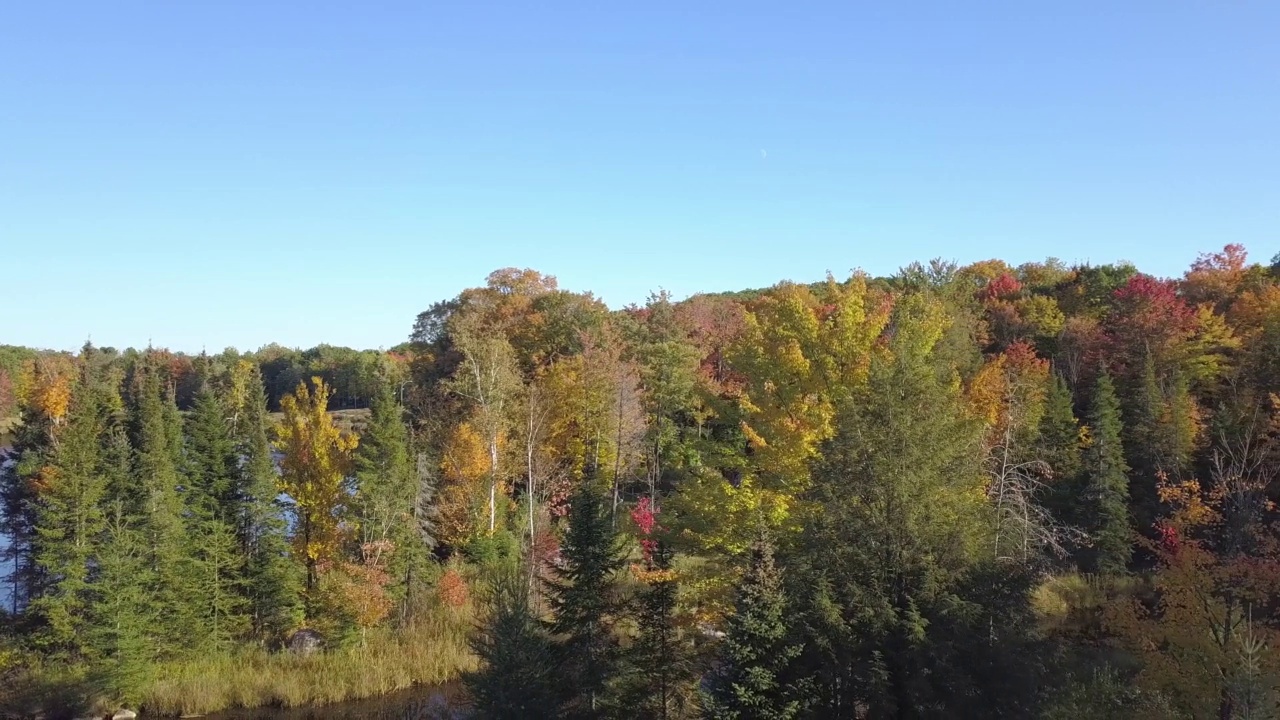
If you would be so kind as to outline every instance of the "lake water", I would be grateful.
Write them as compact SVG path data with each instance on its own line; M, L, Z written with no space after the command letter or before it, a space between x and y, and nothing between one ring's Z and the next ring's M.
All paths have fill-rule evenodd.
M235 710L205 716L207 720L455 720L468 717L462 688L457 683L425 688L416 688L372 699L320 706L288 709L266 708Z
M9 539L7 535L0 533L0 606L7 610L12 610L12 586L9 582L9 578L13 571L14 563L4 558L9 546ZM0 472L5 472L16 461L8 457L10 449L4 436L0 436Z

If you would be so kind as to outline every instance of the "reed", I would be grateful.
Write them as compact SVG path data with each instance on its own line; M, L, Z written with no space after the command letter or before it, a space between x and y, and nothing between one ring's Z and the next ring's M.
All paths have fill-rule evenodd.
M258 650L249 650L170 663L157 668L154 681L141 691L142 709L152 715L196 715L237 707L279 706L284 707L332 703L373 697L421 685L441 684L458 678L460 674L474 668L476 661L468 646L468 636L473 626L472 615L468 608L454 609L439 606L407 628L374 630L359 644L306 657Z

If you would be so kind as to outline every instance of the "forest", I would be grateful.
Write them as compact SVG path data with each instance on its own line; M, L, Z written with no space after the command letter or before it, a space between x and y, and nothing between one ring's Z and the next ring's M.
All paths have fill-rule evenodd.
M615 310L534 270L509 268L413 317L409 340L389 350L263 348L214 354L85 346L75 353L0 345L0 717L68 717L133 708L157 717L207 713L230 707L326 703L460 681L471 718L948 719L978 718L1259 720L1280 714L1280 259L1252 264L1241 245L1201 255L1180 278L1156 278L1129 264L916 262L885 278L864 273L677 300L659 291L645 303Z

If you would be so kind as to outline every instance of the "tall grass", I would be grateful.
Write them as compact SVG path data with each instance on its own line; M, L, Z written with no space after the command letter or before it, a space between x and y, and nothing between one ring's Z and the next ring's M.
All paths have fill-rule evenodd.
M280 706L285 707L330 703L374 697L419 685L431 685L451 681L477 664L466 642L473 625L470 608L433 607L408 628L371 630L362 644L305 657L257 650L249 650L169 664L157 668L155 681L141 691L142 710L153 715L198 715L236 707Z

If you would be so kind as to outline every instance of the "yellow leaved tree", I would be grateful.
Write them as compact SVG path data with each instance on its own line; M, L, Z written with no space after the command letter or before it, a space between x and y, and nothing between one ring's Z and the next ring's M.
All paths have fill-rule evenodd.
M440 465L442 481L436 511L438 540L446 546L457 547L473 536L484 523L481 517L486 501L486 479L489 473L489 459L484 439L469 422L463 422L453 428L444 446ZM500 437L499 446L503 444Z
M326 408L332 391L319 377L312 378L313 390L301 382L295 391L281 399L282 418L276 428L279 449L283 454L279 489L292 500L296 515L293 536L294 553L304 561L306 569L306 587L309 592L316 586L318 565L338 556L343 540L352 529L347 523L346 516L351 497L349 482L352 466L352 454L358 443L358 437L342 432L334 423Z
M760 520L775 527L786 525L794 515L798 496L808 486L810 465L823 442L833 437L836 408L866 384L874 347L888 324L892 307L889 297L869 290L865 276L858 273L842 284L829 276L821 298L804 285L780 284L747 307L743 330L728 350L728 366L741 381L728 412L735 414L749 450L745 469L731 482L715 473L702 473L682 490L681 511L687 518L685 533L703 548L719 547L734 552L746 549Z

